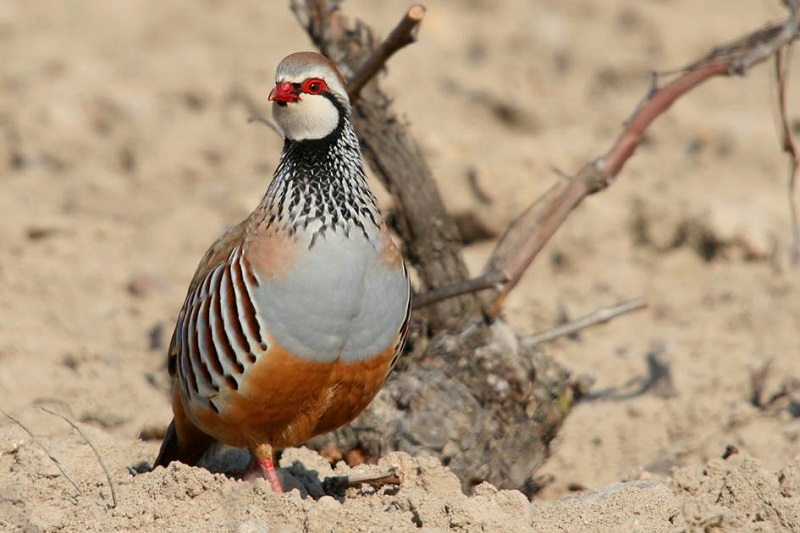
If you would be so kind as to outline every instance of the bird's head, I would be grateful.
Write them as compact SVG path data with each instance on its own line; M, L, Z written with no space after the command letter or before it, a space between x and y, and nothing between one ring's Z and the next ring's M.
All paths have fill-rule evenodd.
M332 133L338 126L340 122L350 111L349 100L343 78L331 60L315 52L298 52L285 57L277 67L275 86L269 94L269 98L273 103L273 117L281 128L288 139L294 140L321 139Z

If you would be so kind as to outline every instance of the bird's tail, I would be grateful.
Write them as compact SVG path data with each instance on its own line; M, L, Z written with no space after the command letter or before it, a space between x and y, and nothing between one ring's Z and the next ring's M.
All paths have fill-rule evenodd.
M213 443L215 439L195 428L196 434L190 435L179 435L176 426L174 419L168 427L158 455L153 465L153 469L159 466L166 466L173 461L177 461L192 466L196 464Z
M174 460L192 466L196 465L203 455L216 440L201 430L188 418L182 404L177 385L173 390L173 411L175 415L167 429L158 455L152 467L166 466Z
M179 460L178 445L178 441L176 433L174 419L169 425L167 429L158 455L153 465L153 469L159 466L166 466L171 462L175 460Z
M178 451L177 438L175 429L174 419L168 427L158 455L153 465L153 469L159 466L166 466L174 460L178 460Z

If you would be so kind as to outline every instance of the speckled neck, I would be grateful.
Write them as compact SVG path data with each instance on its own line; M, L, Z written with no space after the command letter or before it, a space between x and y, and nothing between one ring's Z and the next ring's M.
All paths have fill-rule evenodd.
M329 231L348 233L356 228L369 237L379 225L380 216L375 197L367 186L358 139L347 116L343 114L338 126L332 133L321 139L297 141L286 139L275 175L262 201L266 225L288 230L292 234L309 233L312 239Z

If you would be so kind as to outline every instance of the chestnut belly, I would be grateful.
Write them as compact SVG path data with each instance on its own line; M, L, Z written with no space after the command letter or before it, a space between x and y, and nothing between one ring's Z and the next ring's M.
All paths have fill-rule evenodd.
M188 410L192 419L205 432L230 446L247 447L266 442L277 448L299 445L316 435L333 430L349 422L364 410L378 392L385 379L395 351L394 343L370 357L354 362L339 360L331 362L315 361L296 357L274 343L246 372L238 390L225 390L204 405L197 403Z

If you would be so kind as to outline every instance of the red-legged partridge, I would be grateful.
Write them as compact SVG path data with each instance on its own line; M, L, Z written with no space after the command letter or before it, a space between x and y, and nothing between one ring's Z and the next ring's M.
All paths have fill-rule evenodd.
M410 282L400 253L393 243L365 178L359 144L350 120L350 105L342 77L329 59L310 51L288 55L277 67L276 84L270 94L274 118L285 134L285 143L274 178L257 208L244 220L220 237L201 260L178 318L168 353L174 415L154 466L178 461L194 465L214 441L251 450L256 471L260 470L278 492L282 491L273 462L273 450L298 445L314 436L341 427L362 412L378 392L403 349L410 312Z

